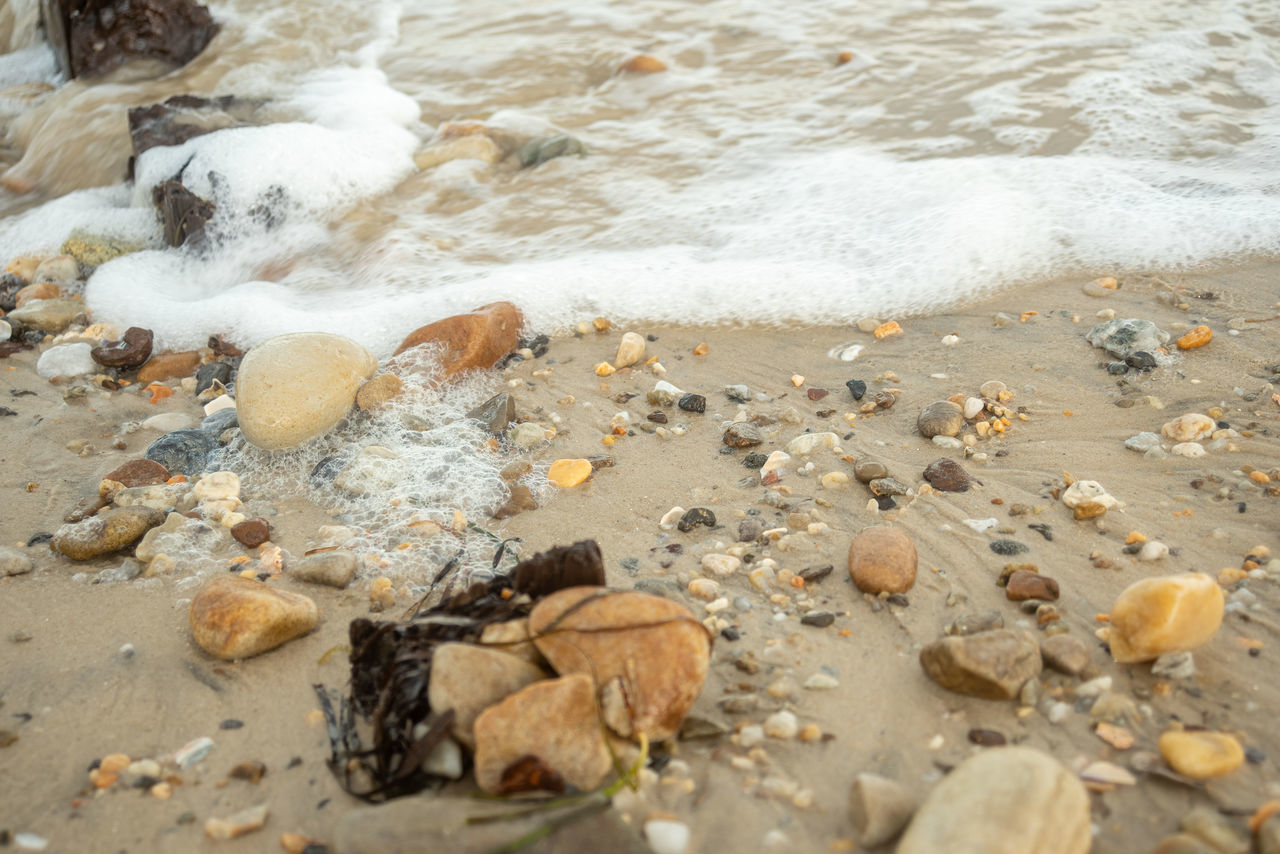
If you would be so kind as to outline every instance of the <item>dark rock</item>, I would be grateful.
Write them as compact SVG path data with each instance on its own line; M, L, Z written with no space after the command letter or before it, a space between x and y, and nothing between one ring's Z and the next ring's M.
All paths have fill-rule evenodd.
M763 521L756 517L747 517L739 522L737 534L737 542L753 542L760 536L764 529Z
M1059 586L1056 580L1032 571L1019 569L1015 571L1008 577L1005 589L1007 598L1012 601L1022 601L1033 599L1044 601L1056 601L1059 597Z
M230 533L235 540L247 548L257 548L270 538L270 524L263 518L254 518L243 521L230 528Z
M807 396L810 401L819 401L828 396L829 392L827 389L819 388L811 388L807 390Z
M705 412L706 401L704 396L692 393L689 393L682 396L679 400L677 405L681 410L698 413Z
M731 642L737 641L741 638L741 634L739 630L731 626L721 629L721 636Z
M889 495L882 495L874 497L879 511L886 511L892 509L898 505L893 496Z
M647 420L655 423L662 424L668 423L668 418L666 414L660 410L656 410L647 414Z
M124 368L135 368L146 362L152 354L153 333L149 330L137 327L129 327L120 341L109 341L91 350L91 357L99 364L107 367Z
M930 404L923 409L917 419L917 429L923 437L928 438L939 436L953 437L957 435L964 424L964 417L962 408L957 404L948 400L942 400Z
M811 612L802 616L800 621L802 625L817 627L822 628L828 627L834 623L835 615L828 612Z
M1168 341L1170 337L1169 333L1161 330L1149 321L1135 318L1123 319L1118 318L1095 325L1086 335L1086 339L1089 343L1106 351L1115 358L1123 360L1140 351L1149 352L1156 349Z
M798 575L808 584L816 583L830 575L834 568L832 564L826 564L804 568Z
M1004 556L1011 556L1029 552L1029 547L1022 543L1013 540L1005 539L998 539L993 541L989 545L990 549L995 553Z
M743 466L752 469L760 469L768 461L768 456L762 453L750 453L745 456L743 460Z
M743 422L736 422L729 425L725 430L722 437L724 444L733 448L745 448L760 445L763 441L759 430L750 424Z
M515 418L516 412L515 398L505 391L490 398L467 413L467 417L480 423L487 432L494 435L501 435Z
M580 586L605 586L606 580L600 549L594 540L584 540L567 547L555 547L518 563L512 571L513 585L516 591L537 599L564 588Z
M977 745L984 746L1001 746L1007 744L1007 739L1002 733L992 730L975 728L969 730L967 735L970 742Z
M519 149L518 156L522 166L526 168L538 165L555 158L571 155L586 156L586 147L577 139L567 134L559 134L554 136L538 138L531 140Z
M923 475L926 481L939 491L962 492L969 490L976 481L956 462L948 458L943 458L930 463L924 470Z
M1105 367L1108 373L1114 376L1122 376L1128 372L1128 367L1124 362L1116 361L1106 362Z
M844 383L855 400L861 400L864 396L867 390L866 382L858 379L853 379Z
M0 311L11 312L16 308L15 298L18 291L25 287L28 283L17 275L10 273L0 274Z
M677 524L678 529L682 532L688 532L698 525L702 525L710 528L716 526L716 518L714 513L706 508L692 508L685 513Z
M235 407L226 407L212 413L201 421L199 429L217 438L226 430L238 426L238 416Z
M195 392L197 396L214 385L215 381L225 387L230 384L232 372L232 364L222 361L212 361L199 367L196 372L196 387Z
M205 240L205 229L215 210L213 203L197 196L175 179L170 179L154 187L152 193L153 204L158 209L163 225L165 242L172 247L181 246L190 241L193 246L201 246Z
M887 496L907 495L909 492L909 487L901 482L891 477L881 477L869 481L867 485L872 494L878 497Z
M158 59L175 66L182 66L200 54L220 29L206 8L189 0L41 0L41 10L47 36L63 73L69 77L102 75L132 59Z
M172 473L185 475L191 477L201 474L207 465L208 457L216 445L216 438L201 429L186 429L164 434L149 446L145 454L146 458L158 462Z
M1142 372L1147 372L1153 370L1158 366L1155 357L1150 353L1145 351L1139 350L1126 357L1123 363L1130 368Z
M153 147L180 145L193 138L218 130L256 124L252 114L262 103L230 95L210 98L187 94L172 96L159 104L130 108L127 115L130 135L135 158Z

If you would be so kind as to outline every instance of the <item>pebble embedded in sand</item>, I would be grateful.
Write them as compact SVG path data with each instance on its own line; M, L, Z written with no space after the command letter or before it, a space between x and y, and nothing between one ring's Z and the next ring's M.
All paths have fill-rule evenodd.
M100 369L91 356L91 345L83 342L56 345L44 351L37 360L36 371L41 378L52 380L59 377L70 378L95 373Z
M154 382L162 382L169 379L176 379L191 376L200 364L201 358L199 352L189 351L171 352L153 355L138 371L137 382L144 386Z
M741 560L737 557L725 554L713 554L704 555L701 560L701 567L706 571L717 576L725 576L735 573L741 566Z
M592 471L591 463L585 459L559 459L552 463L547 473L548 482L560 488L569 488L579 485L589 477Z
M613 364L615 368L629 367L640 362L644 355L645 349L645 339L636 332L626 332L622 336L618 346Z
M923 648L919 656L922 667L933 680L947 690L988 699L1011 699L1017 696L1024 683L1040 673L1043 665L1039 645L1033 635L1025 631L999 629L970 635L945 637Z
M885 844L900 834L916 809L918 801L913 794L896 781L870 773L860 773L855 779L850 792L850 812L859 843L862 847L872 848Z
M896 850L897 854L995 854L1086 854L1091 845L1091 822L1089 798L1083 784L1055 759L1045 753L1025 747L995 747L969 757L946 776L929 793L911 821Z
M1005 588L1006 596L1010 601L1022 601L1033 599L1049 602L1058 600L1059 594L1059 585L1054 579L1029 570L1017 570L1009 574Z
M1161 755L1173 769L1184 776L1199 780L1220 776L1229 773L1239 767L1244 762L1244 752L1238 740L1226 733L1203 730L1189 731L1168 731L1159 736L1158 745Z
M976 481L960 464L949 458L942 458L929 464L923 471L923 477L934 489L947 492L964 492L969 490Z
M1067 634L1061 634L1046 638L1041 644L1041 654L1045 665L1061 673L1069 675L1078 675L1088 665L1090 658L1088 647L1079 639Z
M1110 612L1109 644L1115 661L1125 663L1151 660L1170 652L1191 651L1209 641L1218 630L1224 614L1224 599L1221 589L1210 576L1199 573L1184 573L1179 575L1141 580L1125 589L1116 600Z
M792 456L804 456L820 449L831 449L837 447L839 443L839 438L834 432L821 432L819 433L807 433L796 437L787 444L785 452Z
M723 443L729 447L740 448L759 446L763 440L759 431L755 426L745 422L734 422L725 429L722 438Z
M667 65L658 58L645 54L640 54L622 63L619 70L627 73L646 74L657 73L667 70Z
M367 349L350 339L327 333L294 333L269 339L248 352L243 359L237 377L237 409L240 428L246 440L263 450L281 450L294 447L329 430L350 411L359 387L377 368L377 361Z
M1161 432L1164 437L1178 443L1192 442L1211 435L1217 426L1212 418L1200 413L1186 413L1162 425Z
M861 531L851 542L848 554L849 574L858 589L868 593L903 593L911 589L915 580L918 562L917 552L910 538L901 530L885 526L874 526Z
M267 651L308 633L315 627L318 617L317 606L308 597L236 575L223 575L215 578L193 598L189 610L189 621L194 641L209 654L225 660L247 658Z
M299 580L341 589L347 587L355 576L360 566L359 557L349 550L334 550L307 556L289 568L289 575ZM233 527L232 532L234 537L235 531ZM250 524L248 521L240 524Z
M266 804L245 809L226 817L212 817L206 820L204 827L205 834L212 839L219 840L225 840L235 838L259 829L265 824L269 812Z

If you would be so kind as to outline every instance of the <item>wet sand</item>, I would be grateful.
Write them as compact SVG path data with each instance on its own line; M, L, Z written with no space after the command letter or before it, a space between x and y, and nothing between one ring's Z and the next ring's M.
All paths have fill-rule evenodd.
M488 527L523 541L523 555L590 537L600 542L611 584L624 589L655 578L683 591L703 555L732 545L740 517L755 509L771 528L798 511L829 528L752 551L792 570L831 563L833 573L790 598L782 612L741 573L721 582L729 599L745 595L753 607L721 613L741 638L716 640L710 675L693 714L725 724L756 723L783 706L833 737L820 743L770 742L748 771L730 761L747 754L728 737L675 745L697 784L693 792L652 805L691 824L692 851L761 850L766 832L780 829L795 851L853 850L848 787L862 770L890 776L921 795L949 768L978 749L966 735L977 727L1050 753L1075 770L1098 758L1126 765L1126 754L1101 742L1072 690L1082 679L1044 673L1045 690L1072 707L1058 724L1011 701L980 700L944 691L922 673L917 653L960 614L996 609L1008 625L1036 620L1006 598L994 579L1009 561L1032 562L1061 584L1061 619L1092 651L1085 677L1111 675L1115 690L1136 702L1135 750L1150 750L1173 719L1234 732L1266 756L1204 786L1189 787L1152 777L1093 796L1094 852L1143 852L1171 833L1192 806L1214 806L1238 829L1257 806L1280 795L1280 738L1274 726L1280 696L1269 661L1280 638L1276 581L1248 582L1257 604L1229 614L1214 640L1195 652L1196 676L1162 687L1146 666L1114 664L1093 635L1118 592L1141 577L1236 567L1259 544L1280 553L1280 500L1242 474L1245 466L1272 473L1280 460L1280 408L1265 387L1280 359L1274 264L1189 275L1119 276L1121 288L1099 299L1082 294L1083 277L1028 286L945 314L897 319L905 333L880 340L850 328L709 328L642 325L554 336L547 356L494 373L491 389L512 391L520 416L563 419L540 461L607 454L613 463L533 509ZM75 565L38 545L29 549L36 571L0 580L0 727L19 737L0 751L8 779L0 829L41 834L52 851L267 851L286 830L329 841L342 814L357 806L324 767L329 748L311 685L344 686L346 655L327 653L345 643L349 620L369 614L369 573L340 591L283 578L278 583L313 597L323 613L314 633L245 662L218 662L192 644L185 607L193 589L180 567L172 578L95 585L94 572L119 565L120 556ZM0 483L0 541L11 547L49 530L116 465L141 455L150 437L130 436L123 451L110 447L118 424L166 409L198 413L198 403L180 391L158 407L129 392L64 403L61 389L34 375L37 349L2 363L10 395ZM721 424L739 411L722 389L738 382L766 396L748 408L776 420L762 427L766 454L808 429L839 433L845 455L876 458L914 492L889 511L870 510L866 486L823 490L818 477L852 467L830 452L815 453L813 476L788 475L769 491L741 464L745 451L722 453ZM1153 321L1176 335L1201 322L1214 329L1214 340L1144 375L1111 376L1084 336L1102 309ZM973 395L986 380L1003 380L1028 419L975 446L985 463L934 445L914 429L921 407L959 392ZM639 368L599 378L592 366L611 358L624 328L651 336L646 355L660 355L670 383L707 397L705 414L665 410L687 432L665 438L638 430L605 447L611 417L625 409L637 426L653 408L643 397L658 378ZM909 533L919 553L920 573L905 606L872 602L854 589L846 573L848 542L863 527L887 520ZM157 758L202 735L214 739L215 749L162 801L140 791L92 791L86 769L109 752ZM1217 407L1241 437L1203 457L1150 460L1124 447L1124 439L1181 415ZM274 498L276 543L300 555L329 516L305 497ZM1099 480L1125 507L1080 523L1050 492L1067 478ZM269 803L267 827L238 841L210 842L200 830L206 818ZM942 456L958 460L981 484L969 492L920 494L923 467ZM843 384L853 378L900 393L893 408L847 420L859 408ZM658 520L673 506L712 508L721 528L663 532ZM1169 545L1171 555L1147 564L1122 551L1131 530ZM760 781L772 775L813 792L807 809L762 793ZM260 784L225 780L231 766L251 758L267 765ZM826 629L800 625L801 597L836 617ZM746 694L760 697L756 712L728 715L717 701ZM996 536L1017 540L1030 550L1011 560L989 550ZM818 691L798 687L819 671L835 677L839 687ZM848 342L864 345L858 359L842 363L828 352ZM978 534L964 520L996 517L1000 529ZM753 674L735 663L749 651L761 665ZM704 602L673 591L702 617ZM80 440L95 446L86 457L67 447ZM1247 319L1239 335L1228 334L1230 320Z

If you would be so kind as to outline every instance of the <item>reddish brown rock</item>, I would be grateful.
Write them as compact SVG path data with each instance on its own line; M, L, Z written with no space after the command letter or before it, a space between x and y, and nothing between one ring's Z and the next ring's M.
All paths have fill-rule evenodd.
M200 363L200 354L192 351L166 353L155 355L138 370L137 381L143 385L175 378L183 378L193 375Z
M434 343L444 348L441 358L444 375L448 377L470 369L487 369L515 348L523 319L518 307L508 302L497 302L480 308L467 314L452 316L422 327L411 333L396 350L396 355L423 344Z
M1054 579L1029 570L1020 569L1011 573L1008 577L1005 589L1007 598L1012 601L1022 601L1032 599L1047 601L1056 601L1059 596L1059 585Z
M62 289L57 284L50 282L41 282L26 286L17 291L14 297L15 307L20 308L32 302L40 300L61 298L64 294Z
M592 679L588 675L579 673L557 679L534 682L481 713L475 723L475 777L480 789L493 794L514 789L510 768L520 765L539 767L546 770L540 776L546 785L539 786L536 779L527 774L522 789L545 788L555 792L566 784L582 790L591 790L600 784L613 767L600 724Z
M270 539L270 524L263 518L253 518L241 522L233 526L230 531L233 538L248 549L256 548Z
M105 476L103 480L116 482L127 488L156 485L165 483L171 476L168 470L161 464L152 460L143 458L129 461L118 467Z
M598 688L605 722L616 732L628 738L642 731L655 741L674 735L700 692L707 673L711 643L707 631L684 605L657 596L636 592L615 592L592 586L565 588L542 599L530 613L530 631L537 647L559 674L582 673L592 676Z
M874 526L864 530L855 537L849 548L849 573L856 586L864 592L875 594L883 592L892 593L904 593L913 586L916 575L918 560L916 549L908 536L900 530L886 526Z
M189 608L189 621L194 641L209 654L227 660L247 658L269 650L310 632L317 623L318 611L314 602L308 597L236 575L224 575L215 578L194 597Z
M923 477L929 482L932 487L940 491L957 492L964 492L969 490L977 480L970 475L956 462L948 458L941 458L928 465L924 470Z
M129 327L120 341L108 341L91 351L91 356L97 363L107 367L130 368L137 367L145 363L152 356L153 334L150 330L138 327Z

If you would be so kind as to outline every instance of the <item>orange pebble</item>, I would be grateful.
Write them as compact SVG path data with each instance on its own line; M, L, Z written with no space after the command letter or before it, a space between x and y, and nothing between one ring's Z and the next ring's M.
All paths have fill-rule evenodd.
M1201 347L1209 343L1212 337L1212 330L1207 326L1202 325L1194 328L1179 338L1176 342L1178 349L1185 350L1193 349Z
M836 64L837 66L846 64L852 61L854 54L850 51L845 50L839 53L836 58Z
M1137 531L1131 531L1127 536L1125 540L1125 545L1131 545L1137 543L1146 542L1147 538L1141 533Z
M166 480L166 485L172 485L187 482L187 477L184 475L175 475Z
M847 637L852 635L852 630L848 629L841 629L838 634L843 637Z
M667 70L667 65L659 59L650 55L641 54L623 63L620 67L620 71L632 73L657 73Z
M602 438L601 442L606 446L611 446L617 442L617 436L611 435L607 435Z
M894 335L903 334L903 329L897 321L889 321L875 328L873 334L876 339L882 339Z
M694 355L703 356L709 354L710 350L709 346L705 342L701 342L694 348L693 353Z
M1021 313L1020 318L1020 322L1025 323L1033 317L1038 316L1038 311L1031 310Z
M802 577L798 576L793 576L789 582L792 587L799 588L803 588L805 585L805 581Z
M1267 484L1271 482L1270 476L1266 473L1261 471L1256 470L1249 473L1248 477L1252 481L1259 484Z
M173 395L173 390L169 387L160 383L152 383L144 389L152 394L149 403L154 404Z
M1251 833L1256 834L1263 823L1273 814L1280 810L1280 800L1271 800L1261 805L1250 818L1248 824Z

